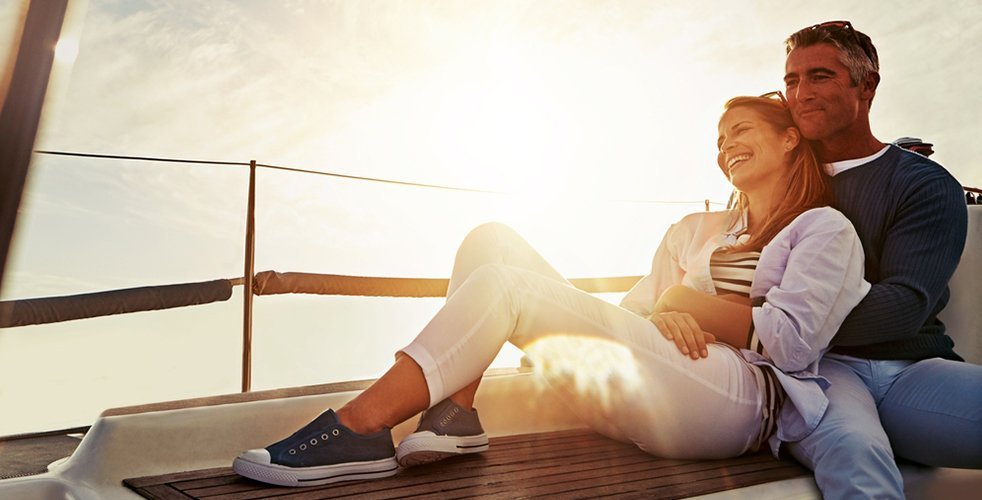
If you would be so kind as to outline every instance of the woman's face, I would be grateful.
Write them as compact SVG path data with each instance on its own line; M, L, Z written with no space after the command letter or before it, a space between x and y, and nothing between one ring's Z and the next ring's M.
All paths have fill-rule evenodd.
M719 121L718 164L736 188L744 192L748 192L774 184L783 179L787 172L786 153L797 145L797 135L790 130L779 133L754 110L745 106L739 106L727 110Z

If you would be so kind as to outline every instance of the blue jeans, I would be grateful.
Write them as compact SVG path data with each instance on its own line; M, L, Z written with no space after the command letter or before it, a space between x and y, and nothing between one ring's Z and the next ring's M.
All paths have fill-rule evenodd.
M982 366L936 358L919 361L879 361L829 354L820 363L820 374L829 379L831 385L827 392L830 402L826 415L814 432L802 441L788 444L792 455L815 472L815 479L825 498L903 498L903 481L893 456L932 466L971 468L982 468Z

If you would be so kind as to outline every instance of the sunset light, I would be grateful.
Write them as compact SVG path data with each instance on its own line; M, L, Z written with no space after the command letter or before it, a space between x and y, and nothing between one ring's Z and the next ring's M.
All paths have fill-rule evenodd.
M176 163L35 154L4 278L2 300L243 277L249 161L337 176L258 167L256 175L255 269L388 277L448 278L458 244L472 227L494 220L513 226L565 276L575 278L643 275L668 226L690 212L723 209L732 188L716 167L717 124L724 101L736 95L756 95L782 87L785 36L823 19L847 19L877 40L883 77L871 118L882 141L913 135L934 143L936 158L966 185L982 185L976 125L982 106L974 75L982 74L982 59L966 56L966 48L981 44L982 6L966 3L956 10L903 0L901 8L839 0L775 7L774 2L489 0L485 1L87 1L62 35L35 150L211 161L215 164ZM0 331L0 407L40 408L0 417L0 435L87 422L108 407L237 391L243 302L239 286L228 303ZM258 297L255 302L255 390L376 377L440 306L439 299L378 299L323 296ZM635 377L633 363L614 349L597 362L597 376ZM20 0L0 0L0 40L13 40ZM590 349L581 339L559 338L559 348ZM493 366L515 366L518 357L512 349ZM37 373L37 358L60 368ZM367 181L363 178L429 185L419 186Z

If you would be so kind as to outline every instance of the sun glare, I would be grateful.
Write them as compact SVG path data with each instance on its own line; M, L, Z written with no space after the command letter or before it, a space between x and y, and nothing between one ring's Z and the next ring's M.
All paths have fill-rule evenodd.
M640 370L634 357L627 347L610 340L579 335L558 333L543 338L525 347L524 351L542 381L547 384L549 389L559 391L570 408L582 418L588 418L597 431L616 439L624 440L623 431L613 424L616 420L603 417L637 400L643 400L647 395L637 394L641 387Z
M673 183L685 182L675 176L657 175L657 170L680 163L671 156L679 151L698 151L691 138L677 129L678 120L665 120L665 116L685 117L685 105L672 100L663 117L652 112L653 96L678 95L680 82L656 75L664 68L658 64L608 60L612 57L632 58L633 52L611 50L623 46L631 46L636 41L624 38L592 40L589 47L557 43L546 34L531 31L512 31L489 42L463 38L454 57L448 57L441 67L393 91L386 112L373 116L380 120L399 120L417 110L415 102L430 103L418 126L407 132L417 139L401 139L410 144L424 144L428 147L412 150L419 155L407 166L412 177L447 179L444 183L507 193L498 204L496 219L521 226L521 233L537 244L576 241L585 246L566 253L590 255L586 260L615 261L619 256L606 254L611 248L636 243L624 237L638 230L640 217L645 217L646 227L659 235L678 215L673 205L619 203L614 200L679 199ZM557 262L557 266L578 276L591 271ZM631 262L646 262L658 241L644 245L648 256ZM688 154L689 162L699 163L698 155ZM406 156L392 159L393 163L409 161ZM661 145L671 137L671 149ZM715 165L707 162L706 170L714 171ZM578 238L582 234L594 234L595 238ZM684 68L689 75L699 68ZM374 128L391 128L376 122ZM704 191L696 199L711 196ZM694 204L689 211L702 209Z
M556 334L541 339L523 349L539 373L554 386L561 386L563 390L572 392L593 402L600 402L606 409L617 403L614 394L630 394L640 386L640 376L638 366L629 349L624 345L605 339L569 334Z
M79 44L77 38L62 38L57 43L55 47L55 58L59 63L68 64L73 64L78 55L79 49Z

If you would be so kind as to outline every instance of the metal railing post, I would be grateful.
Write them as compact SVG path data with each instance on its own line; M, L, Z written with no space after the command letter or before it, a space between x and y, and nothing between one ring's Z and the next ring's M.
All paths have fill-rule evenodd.
M242 392L249 392L251 388L251 365L253 292L254 270L255 230L255 203L256 161L251 159L249 178L245 244L244 271L243 314L243 339L242 362Z

